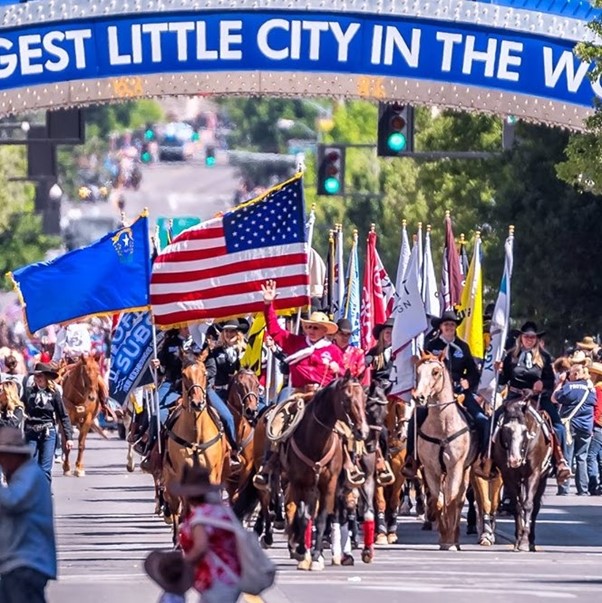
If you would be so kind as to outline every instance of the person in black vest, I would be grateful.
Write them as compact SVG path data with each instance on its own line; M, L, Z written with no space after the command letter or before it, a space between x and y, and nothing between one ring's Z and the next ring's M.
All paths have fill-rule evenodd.
M391 378L391 372L393 367L392 346L392 338L393 318L389 318L385 323L377 324L373 330L373 335L377 342L366 354L365 358L366 366L371 369L371 381L370 392L372 393L375 388L380 388L385 395L389 393L392 387Z
M489 420L475 398L480 376L479 371L468 344L459 338L456 333L457 328L462 320L453 310L446 310L441 317L432 320L432 326L439 332L426 345L425 350L435 355L445 354L444 360L451 377L455 395L463 397L463 403L465 408L474 420L480 439L480 451L482 455L486 449ZM412 478L416 471L414 427L414 420L419 429L427 415L427 409L423 407L417 407L414 415L410 421L408 427L409 433L407 451L408 460L403 472Z
M70 450L73 446L72 439L72 427L64 406L61 391L55 383L58 374L50 364L39 363L35 365L33 376L33 383L26 386L23 396L26 417L24 427L25 438L32 448L33 458L37 460L49 481L51 481L51 474L57 437L57 428L58 422L62 425L66 440L63 445L66 450Z

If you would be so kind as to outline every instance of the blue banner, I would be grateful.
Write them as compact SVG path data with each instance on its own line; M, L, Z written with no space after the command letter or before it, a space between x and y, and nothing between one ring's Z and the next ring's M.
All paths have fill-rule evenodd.
M153 326L150 312L138 312L134 313L124 313L120 318L112 338L110 359L109 396L123 405L132 391L137 387L151 383L152 377L148 366L153 354L152 335ZM164 337L164 332L160 331L157 334L157 344L160 346Z
M158 15L117 16L45 25L39 23L0 31L0 90L86 79L186 72L293 72L351 74L415 79L496 90L591 107L595 96L602 97L601 82L588 80L589 64L580 62L573 54L574 41L536 33L525 33L484 25L383 15L317 12L228 10L193 14L177 12ZM143 96L145 92L142 88L134 95Z

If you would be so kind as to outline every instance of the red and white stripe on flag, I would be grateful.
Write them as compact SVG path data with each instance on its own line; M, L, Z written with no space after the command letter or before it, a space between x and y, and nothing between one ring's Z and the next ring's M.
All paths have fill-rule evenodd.
M202 223L181 233L154 261L151 280L151 302L156 324L164 327L208 319L220 319L262 311L264 306L261 285L268 279L275 279L279 293L275 303L277 309L301 307L309 304L308 247L305 238L304 204L301 177L297 176L272 190L259 200L239 206L221 216Z

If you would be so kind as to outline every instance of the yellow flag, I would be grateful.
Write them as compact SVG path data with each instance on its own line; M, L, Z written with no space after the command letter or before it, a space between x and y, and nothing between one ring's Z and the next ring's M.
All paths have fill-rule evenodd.
M254 371L258 377L261 373L262 351L266 324L263 313L257 313L254 318L247 337L247 346L244 354L241 360L241 366Z
M474 251L462 293L460 306L458 310L459 315L464 318L458 329L458 336L468 344L474 358L484 359L483 320L483 292L481 259L480 254L481 243L480 234L476 233Z

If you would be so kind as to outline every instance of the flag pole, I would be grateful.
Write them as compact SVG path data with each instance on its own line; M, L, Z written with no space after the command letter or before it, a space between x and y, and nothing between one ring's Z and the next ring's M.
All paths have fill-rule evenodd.
M308 221L306 226L308 255L310 253L313 237L314 226L315 220L315 214L316 204L312 204ZM299 333L301 322L301 317L302 309L298 308L296 317L295 326L295 334Z
M151 372L153 379L154 402L157 428L157 441L159 454L162 454L161 437L161 431L160 410L159 405L160 403L158 391L158 369L151 365ZM153 317L152 324L152 334L153 354L153 358L157 359L158 355L156 331Z

